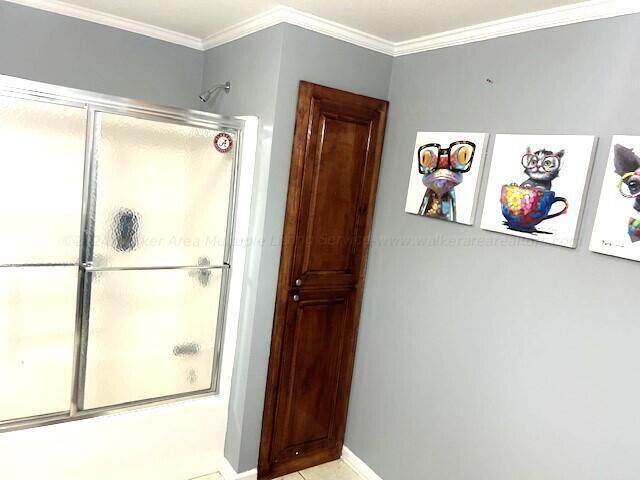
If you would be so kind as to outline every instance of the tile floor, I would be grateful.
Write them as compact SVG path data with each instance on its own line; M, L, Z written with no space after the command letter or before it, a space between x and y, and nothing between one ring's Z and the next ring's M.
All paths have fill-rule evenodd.
M296 473L281 477L274 480L362 480L360 476L356 473L345 463L341 460L322 465ZM220 474L214 474L202 477L194 480L224 480Z
M293 475L290 479L286 478L285 480L361 480L363 479L345 463L341 460L329 463L305 470Z

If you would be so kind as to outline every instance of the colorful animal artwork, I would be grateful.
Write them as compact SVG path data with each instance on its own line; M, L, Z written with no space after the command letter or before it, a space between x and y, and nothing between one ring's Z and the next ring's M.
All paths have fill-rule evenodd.
M418 214L452 221L456 221L456 202L455 187L461 184L463 180L463 174L468 172L471 168L476 146L472 141L461 140L451 143L446 149L437 143L422 145L418 150L418 170L423 177L422 181L426 189Z
M615 171L620 177L618 184L618 190L623 197L634 200L633 207L637 212L640 212L640 158L635 154L633 150L617 143L614 147L614 163ZM640 220L637 216L629 218L629 223L628 232L631 239L634 243L639 240Z
M577 234L587 182L591 168L595 138L590 136L532 135L496 135L493 156L484 206L482 228L549 243L575 248L577 240Z
M592 251L640 261L640 156L635 152L640 152L640 137L634 136L614 136L602 186L600 198L590 246Z
M531 147L527 146L526 153L522 156L521 161L527 179L519 185L515 183L502 186L500 199L502 208L502 213L506 220L505 224L511 229L529 233L539 233L536 226L542 222L567 213L569 205L567 200L562 197L556 197L556 193L552 190L552 183L559 175L563 157L566 151L562 150L556 153L546 149L540 149L533 153ZM554 214L550 214L551 207L558 202L564 203L564 208Z
M469 133L419 132L416 140L405 210L409 213L459 223L472 224L483 160L487 134Z

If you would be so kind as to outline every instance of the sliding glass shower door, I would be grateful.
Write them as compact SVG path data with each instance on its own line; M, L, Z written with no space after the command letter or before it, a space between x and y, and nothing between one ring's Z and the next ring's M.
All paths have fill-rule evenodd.
M215 130L96 111L92 146L94 187L89 196L89 218L94 234L89 236L85 250L86 286L91 294L84 317L87 324L86 360L81 371L84 385L80 408L89 409L208 389L212 386L218 306L229 258L225 253L235 142L229 151L222 153L215 148Z
M79 250L76 241L80 228L86 120L86 109L80 106L61 105L11 97L1 96L0 102L0 262L3 266L0 270L0 380L2 387L0 398L0 421L68 411L71 398Z
M112 104L102 96L96 102L12 91L0 93L0 328L0 380L9 394L0 396L0 430L104 413L118 408L201 393L214 393L217 385L231 253L236 177L241 121L168 109Z

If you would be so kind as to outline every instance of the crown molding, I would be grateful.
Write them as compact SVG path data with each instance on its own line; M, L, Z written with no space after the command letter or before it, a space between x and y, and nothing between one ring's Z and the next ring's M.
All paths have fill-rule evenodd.
M208 37L203 40L204 50L216 47L278 24L287 23L320 33L365 48L396 57L459 45L487 40L515 34L588 21L608 18L636 13L640 13L640 0L591 0L583 2L534 12L429 35L405 41L395 42L334 22L287 7L277 7L263 14L258 15Z
M368 49L389 55L394 55L394 43L371 34L288 7L280 6L242 22L215 34L206 37L203 41L203 46L205 50L218 46L281 23L285 23L297 26L347 42Z
M207 50L230 42L281 23L286 23L324 34L345 42L395 57L497 38L510 35L565 25L631 14L640 13L640 0L593 0L488 22L399 42L393 42L371 34L285 6L279 6L202 39L167 29L55 0L5 0L10 2L92 22L136 33L160 40L200 50Z
M128 31L171 43L199 50L203 50L203 44L200 38L141 22L91 9L74 5L57 0L5 0L5 1L58 14Z
M249 35L276 25L283 22L280 11L283 7L276 7L266 12L260 14L238 23L206 37L202 41L202 49L206 50L217 47Z
M486 40L521 33L571 24L626 15L640 12L640 0L592 0L570 5L520 15L426 36L415 39L395 43L393 55L400 56Z

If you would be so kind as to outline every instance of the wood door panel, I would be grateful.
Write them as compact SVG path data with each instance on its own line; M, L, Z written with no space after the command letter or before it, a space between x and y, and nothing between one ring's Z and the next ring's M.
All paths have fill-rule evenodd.
M260 480L270 479L340 458L344 440L369 235L371 226L388 103L382 101L301 81L298 102L285 222L268 373L258 471Z
M323 141L319 142L314 160L312 184L313 190L323 190L325 195L311 197L305 235L306 239L303 257L298 274L306 286L310 282L309 275L338 274L349 275L348 283L355 283L353 239L356 235L358 204L363 185L362 178L366 171L366 150L370 127L370 123L346 121L336 116L322 115L319 129L322 133ZM359 162L345 162L344 158L358 158Z
M377 118L372 118L370 110L324 101L314 101L311 108L312 124L308 150L305 155L302 174L301 211L293 269L295 278L300 279L303 285L311 287L330 285L354 285L358 279L362 246L366 225L363 217L368 213L368 195L372 187L367 178L376 170L370 165L376 160L370 151L376 146L369 143L376 128Z
M277 400L274 436L273 461L278 462L294 458L320 448L334 448L339 444L336 418L341 412L336 408L340 394L339 380L349 359L342 358L351 351L354 336L353 315L351 315L353 290L336 291L300 292L298 302L291 300L288 309L284 336L280 383L287 386Z

